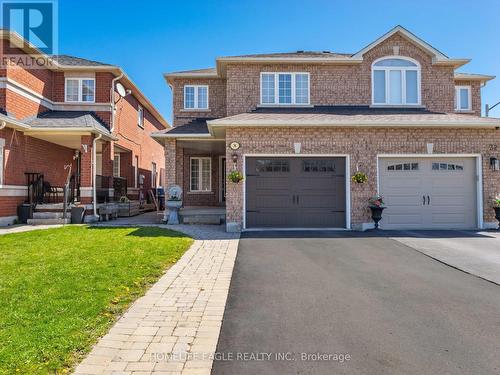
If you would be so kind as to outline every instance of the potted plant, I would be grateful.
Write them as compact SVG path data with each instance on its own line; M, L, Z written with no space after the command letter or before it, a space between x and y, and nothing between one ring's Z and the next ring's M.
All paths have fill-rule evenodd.
M355 183L362 184L367 182L368 180L368 178L366 174L358 171L352 176L351 180Z
M495 217L498 221L499 222L498 229L499 231L500 229L500 194L496 196L493 201L493 207L495 211Z
M379 229L379 222L382 218L382 213L385 208L385 204L381 195L375 195L368 200L370 211L371 209L372 219L375 224L375 229Z
M235 183L239 183L240 182L244 179L243 175L240 171L234 170L228 174L228 178L231 182Z

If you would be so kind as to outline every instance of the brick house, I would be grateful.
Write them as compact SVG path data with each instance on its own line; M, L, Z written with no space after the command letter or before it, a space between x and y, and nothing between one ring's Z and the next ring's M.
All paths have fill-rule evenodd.
M184 189L184 207L200 206L225 207L227 231L257 228L330 228L365 229L373 227L367 202L370 197L378 193L384 196L387 207L380 227L388 229L459 228L484 228L496 225L491 200L500 190L500 174L497 161L500 157L500 120L481 117L481 87L495 77L455 71L471 60L450 58L399 25L355 54L304 51L217 58L215 68L169 73L164 76L173 91L173 128L151 135L165 144L167 185L178 184ZM242 172L245 178L240 184L226 181L226 175L234 170ZM358 171L367 175L367 183L356 183L351 179Z
M167 129L168 124L150 102L120 67L69 56L56 56L51 59L26 45L17 34L2 29L1 48L2 65L0 71L0 224L10 224L16 217L17 206L30 199L41 199L45 202L56 203L61 201L61 187L71 180L71 199L87 205L87 213L92 214L95 205L111 201L124 195L133 200L146 199L150 188L162 185L165 165L163 147L150 137L150 133ZM27 56L47 61L34 67L26 66ZM35 189L38 195L33 197ZM42 181L44 188L40 189Z

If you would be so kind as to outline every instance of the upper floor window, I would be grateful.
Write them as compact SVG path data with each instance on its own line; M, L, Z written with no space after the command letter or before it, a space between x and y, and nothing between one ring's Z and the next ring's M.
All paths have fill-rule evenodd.
M469 86L456 86L455 89L455 110L460 111L469 111L472 109L471 96L471 87Z
M66 78L65 87L65 98L66 102L95 102L95 78Z
M184 87L184 109L208 109L208 86L204 85L188 85Z
M138 126L142 128L144 128L144 112L143 107L139 105L138 107L138 111L137 113L138 117L137 122L138 120Z
M384 58L375 61L372 66L372 103L375 105L418 105L421 103L420 74L420 65L412 59L396 57Z
M261 104L278 105L308 105L310 100L309 73L261 73Z

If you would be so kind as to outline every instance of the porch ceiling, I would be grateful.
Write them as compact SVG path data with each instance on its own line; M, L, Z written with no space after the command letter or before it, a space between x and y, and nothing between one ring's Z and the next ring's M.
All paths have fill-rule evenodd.
M71 134L65 133L56 134L52 133L42 132L30 132L26 134L31 137L39 139L55 144L72 149L80 150L81 146L81 135L87 135L91 134L90 132L72 133Z
M193 141L183 140L184 141L178 140L177 145L182 148L195 151L208 152L216 154L225 154L226 147L225 140L202 141L198 141L192 140Z

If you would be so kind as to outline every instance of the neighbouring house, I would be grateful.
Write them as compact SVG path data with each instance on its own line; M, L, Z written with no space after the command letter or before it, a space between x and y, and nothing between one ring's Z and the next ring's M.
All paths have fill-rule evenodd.
M0 224L11 224L16 217L17 207L24 202L30 202L33 206L58 203L64 199L63 187L68 185L68 202L86 204L86 220L95 220L94 208L99 215L99 208L124 196L134 201L149 201L151 189L163 184L165 161L163 147L150 137L150 133L163 130L169 126L157 110L120 67L70 56L46 56L30 46L15 33L5 30L1 30L0 105ZM27 57L38 59L38 64L26 65Z
M166 166L166 185L177 184L184 188L184 207L225 207L228 231L257 228L333 228L362 229L373 228L367 199L378 193L384 196L387 205L380 227L387 229L462 229L494 227L495 219L490 200L500 189L500 173L497 161L500 157L500 123L498 119L481 117L481 89L493 76L457 72L469 59L451 58L399 25L355 54L303 51L217 58L215 68L169 73L164 76L173 92L173 128L151 135L165 144ZM226 176L233 171L240 171L245 179L238 183L227 181ZM367 175L366 183L353 183L352 178L358 171Z

